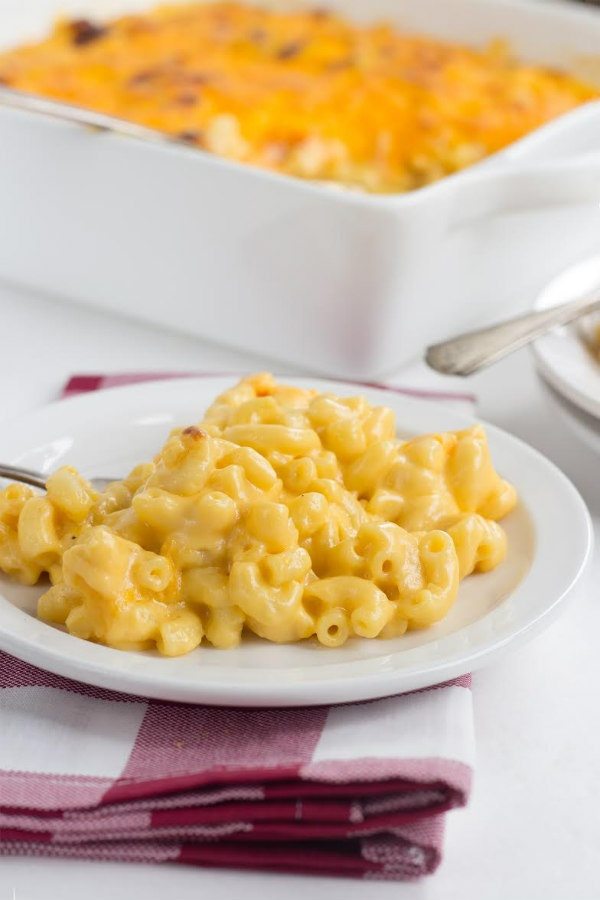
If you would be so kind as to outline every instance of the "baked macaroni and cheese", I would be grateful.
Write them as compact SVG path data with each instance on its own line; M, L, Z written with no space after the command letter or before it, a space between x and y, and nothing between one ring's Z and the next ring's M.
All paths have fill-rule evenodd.
M499 566L506 554L506 536L498 521L515 507L516 492L493 468L484 430L479 425L459 432L420 436L407 441L398 440L392 409L370 406L363 397L342 397L277 384L268 373L248 377L216 400L201 423L174 430L158 455L98 495L74 468L63 467L49 477L45 496L16 483L0 491L0 569L29 586L48 576L52 585L39 599L39 618L64 626L73 635L121 649L156 649L171 657L190 652L203 641L221 649L235 647L247 631L276 643L314 638L325 647L338 647L352 637L387 638L432 625L444 617L455 601L461 578Z
M599 95L598 90L562 72L514 61L499 41L483 51L403 33L384 23L362 28L321 9L301 12L275 12L239 3L218 3L160 7L143 15L130 15L102 24L80 19L60 22L47 40L0 55L0 82L18 89L73 103L162 130L225 157L296 176L355 187L372 192L400 192L423 186L492 154L551 119Z

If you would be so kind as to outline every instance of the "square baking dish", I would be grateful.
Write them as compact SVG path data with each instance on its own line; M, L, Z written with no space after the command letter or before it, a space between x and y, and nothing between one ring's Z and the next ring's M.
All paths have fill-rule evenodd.
M89 305L108 309L339 377L376 378L418 355L426 344L526 307L543 281L600 245L600 101L570 112L480 164L420 190L400 195L372 196L302 181L234 163L186 146L151 144L0 106L0 277ZM520 58L577 70L588 65L600 46L600 13L565 3L443 0L329 0L328 7L360 21L387 19L406 29L478 46L500 35ZM5 46L42 34L57 13L112 15L143 3L56 3L51 0L28 0L26 11L16 2L0 9L0 35Z

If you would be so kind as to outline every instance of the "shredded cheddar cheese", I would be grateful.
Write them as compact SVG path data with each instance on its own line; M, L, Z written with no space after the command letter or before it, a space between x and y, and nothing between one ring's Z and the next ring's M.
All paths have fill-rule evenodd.
M224 157L300 177L333 182L373 192L401 192L423 186L492 154L544 123L582 103L600 96L600 91L565 73L514 61L501 41L479 50L400 32L388 24L358 26L325 11L278 12L238 3L220 2L161 7L142 15L129 15L101 25L83 20L62 21L45 41L0 54L0 82L12 87L84 106L168 132Z

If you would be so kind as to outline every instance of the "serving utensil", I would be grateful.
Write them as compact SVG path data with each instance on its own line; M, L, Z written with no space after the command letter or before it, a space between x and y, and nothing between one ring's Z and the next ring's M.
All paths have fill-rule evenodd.
M0 464L0 479L6 479L22 483L44 490L46 489L46 481L49 476L38 472L24 468ZM105 490L108 485L117 480L116 478L92 478L88 481L96 491L101 492Z
M600 288L596 287L593 291L575 300L545 310L524 314L487 327L465 333L427 348L425 358L431 368L443 374L468 376L502 359L511 353L527 345L553 328L576 321L600 309Z

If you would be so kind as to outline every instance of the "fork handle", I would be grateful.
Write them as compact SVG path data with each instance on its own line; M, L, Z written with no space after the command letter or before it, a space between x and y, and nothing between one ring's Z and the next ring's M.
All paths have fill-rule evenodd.
M600 293L597 288L593 293L553 308L519 316L498 324L463 334L449 340L430 346L426 352L426 361L431 368L444 374L467 376L525 346L552 328L569 323L595 310L600 308Z
M27 469L0 464L0 478L5 478L14 481L22 483L45 490L46 488L46 478L40 473Z

